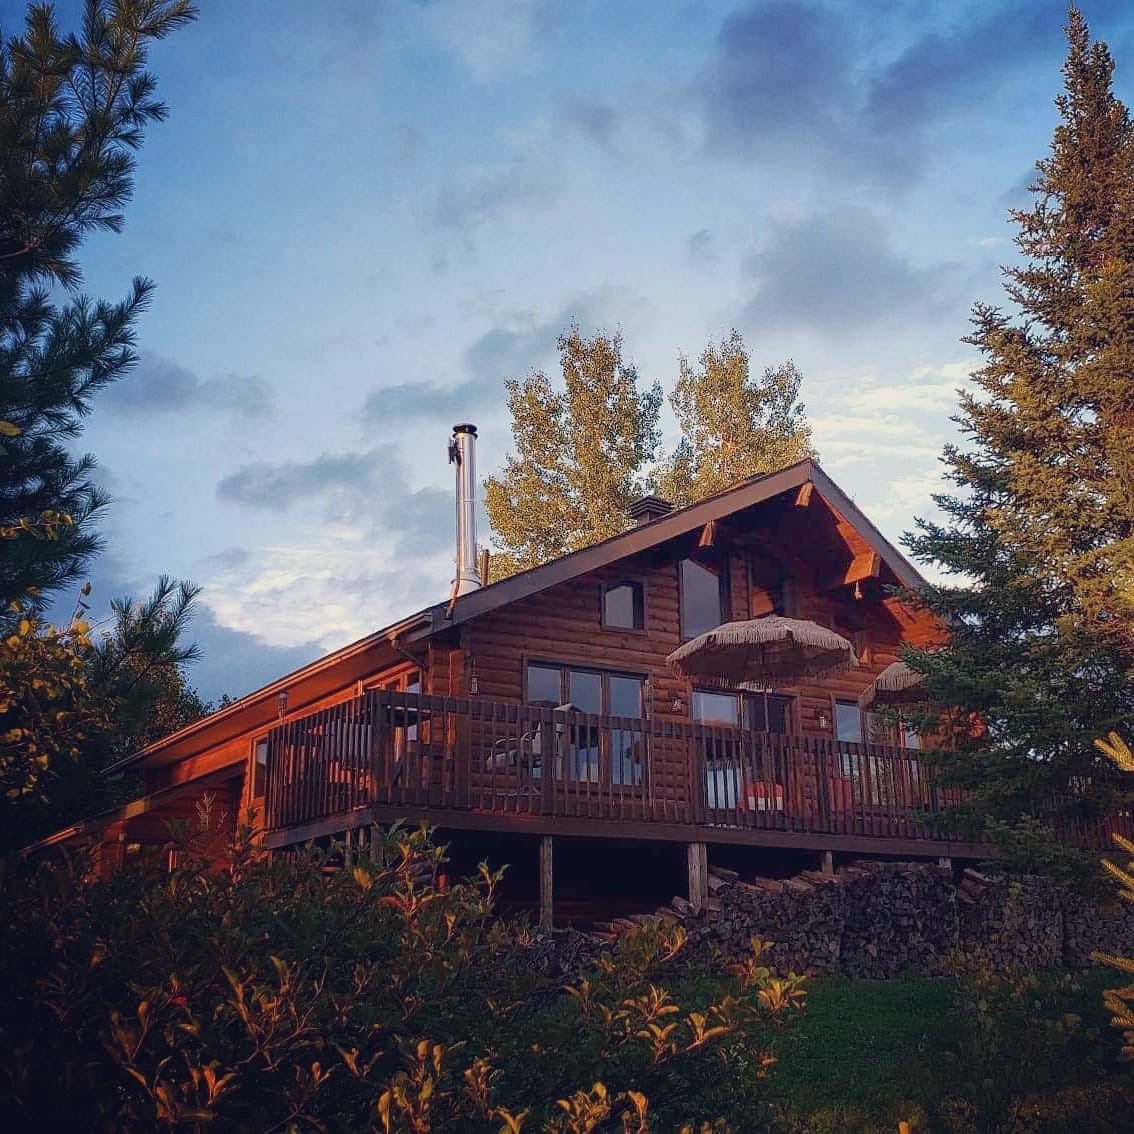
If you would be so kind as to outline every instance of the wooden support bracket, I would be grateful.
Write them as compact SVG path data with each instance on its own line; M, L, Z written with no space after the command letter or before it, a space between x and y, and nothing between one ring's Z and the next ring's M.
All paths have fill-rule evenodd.
M858 584L867 579L880 577L883 562L881 557L878 553L871 551L866 551L855 556L842 574L836 576L827 583L827 590L835 590L842 587Z

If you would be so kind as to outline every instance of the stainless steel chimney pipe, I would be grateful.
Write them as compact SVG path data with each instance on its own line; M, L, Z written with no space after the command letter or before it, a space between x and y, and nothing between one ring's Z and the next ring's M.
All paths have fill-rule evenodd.
M469 423L459 423L453 427L453 435L449 447L449 460L456 465L456 564L457 568L456 591L458 596L480 588L482 584L477 561L475 498L476 485L475 464L476 426Z

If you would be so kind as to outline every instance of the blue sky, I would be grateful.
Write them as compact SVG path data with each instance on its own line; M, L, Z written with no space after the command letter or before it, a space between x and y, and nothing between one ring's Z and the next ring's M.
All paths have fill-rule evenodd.
M929 511L957 394L974 360L961 341L974 300L1001 301L999 266L1014 256L1006 210L1025 203L1033 165L1051 143L1066 7L1048 0L690 3L525 0L202 0L200 21L154 50L151 62L172 115L148 136L125 234L92 238L83 252L87 292L117 298L135 273L155 279L158 296L140 326L141 367L99 401L83 439L116 501L104 525L109 548L93 572L96 599L146 591L161 571L204 585L195 630L205 654L193 676L204 695L239 694L447 594L452 572L452 482L445 445L453 421L479 424L481 473L498 468L510 441L502 381L556 366L555 339L575 319L586 332L618 328L642 379L672 385L680 352L692 356L736 326L759 368L794 358L822 464L893 540ZM1132 98L1134 9L1102 0L1082 4L1093 32L1113 48L1120 97ZM0 0L5 33L21 19L24 5Z

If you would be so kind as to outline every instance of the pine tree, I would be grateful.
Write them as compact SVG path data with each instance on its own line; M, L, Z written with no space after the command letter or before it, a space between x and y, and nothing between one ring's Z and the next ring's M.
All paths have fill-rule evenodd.
M73 256L89 232L120 230L133 185L134 157L148 124L164 119L167 109L155 97L155 78L145 70L147 47L195 17L189 0L86 0L81 36L60 33L51 4L30 6L23 34L0 38L0 424L6 439L0 458L0 529L6 536L0 561L0 612L16 600L40 602L78 578L100 544L93 522L107 499L92 478L93 457L73 455L68 445L79 435L95 394L134 366L134 327L153 290L148 280L135 279L130 295L118 302L93 300L76 292L82 276ZM60 287L71 297L58 302Z
M658 492L679 506L692 503L748 477L780 469L815 453L811 443L811 432L798 397L802 377L792 361L765 370L761 380L750 379L749 357L740 334L735 329L725 341L707 346L695 369L686 357L681 356L679 376L669 399L684 437L660 474Z
M524 570L622 532L629 524L628 505L647 488L643 471L652 459L658 443L658 420L662 397L660 386L639 390L636 370L623 362L621 334L598 334L586 340L576 326L558 340L563 382L562 390L555 389L546 374L537 371L522 382L510 380L507 384L516 455L509 455L502 474L485 481L485 504L500 552L493 556L492 578Z
M0 829L0 851L16 849L68 823L138 795L140 785L131 781L111 786L101 774L106 765L199 718L209 710L189 684L184 667L198 657L197 647L183 643L199 588L162 577L147 600L124 598L112 602L110 625L99 634L90 628L82 601L65 631L50 626L33 613L20 618L0 640L0 797L6 804Z
M1113 61L1105 44L1092 43L1082 15L1071 9L1064 93L1056 102L1061 116L1049 157L1037 164L1033 209L1013 213L1023 265L1005 269L1005 288L1014 310L977 304L970 341L983 354L983 366L972 376L978 392L963 396L957 421L968 445L946 447L944 461L960 493L936 498L948 519L942 524L921 521L908 543L914 554L960 579L960 585L929 588L923 599L952 625L947 649L910 660L929 675L929 692L955 744L934 756L950 779L967 787L969 826L987 825L1022 862L1078 873L1091 859L1063 850L1048 836L1072 819L1089 822L1114 806L1119 796L1092 738L1134 722L1134 624L1129 589L1134 506L1131 478L1130 408L1134 393L1134 137L1127 110L1112 92Z

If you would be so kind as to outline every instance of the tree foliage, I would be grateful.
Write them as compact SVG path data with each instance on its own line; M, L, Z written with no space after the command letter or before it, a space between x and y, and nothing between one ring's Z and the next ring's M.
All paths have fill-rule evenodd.
M962 815L973 828L989 822L998 838L1028 866L1051 831L1094 821L1121 800L1120 786L1089 739L1134 719L1134 639L1129 632L1130 537L1134 506L1129 470L1129 411L1134 392L1134 134L1126 109L1111 92L1113 62L1105 44L1091 42L1083 17L1070 11L1064 93L1056 102L1061 116L1049 157L1038 163L1032 210L1013 212L1023 263L1004 272L1010 311L978 303L969 340L983 354L983 366L972 375L977 391L962 397L958 421L969 447L947 446L944 459L958 495L936 497L946 523L921 522L907 542L916 555L960 579L960 585L930 587L923 600L951 624L951 643L941 652L911 656L911 664L928 674L931 701L944 709L924 723L943 726L953 745L934 757L970 794ZM1048 839L1047 864L1077 879L1091 873L1089 856L1058 852Z
M658 493L678 506L690 504L751 476L774 471L816 454L811 443L811 432L798 399L802 376L792 361L765 370L761 379L751 379L748 354L740 334L734 329L728 338L705 349L696 368L682 355L679 375L669 399L682 433L682 440L661 471L658 481Z
M124 599L113 601L111 625L100 632L89 625L83 603L65 630L53 627L32 610L25 611L0 643L0 798L6 799L0 851L18 848L73 820L98 812L138 786L131 781L114 787L100 775L107 765L203 715L208 709L188 683L183 667L198 656L195 647L182 644L198 589L163 577L146 601Z
M1111 1015L1113 1025L1123 1031L1123 1053L1128 1060L1134 1061L1134 979L1105 991L1104 1002ZM1119 852L1125 856L1125 866L1105 858L1102 864L1108 874L1118 887L1119 896L1127 902L1134 903L1134 870L1130 867L1134 860L1134 843L1115 832L1112 837ZM1134 774L1134 753L1118 733L1111 733L1106 740L1096 739L1096 746L1123 773ZM1097 952L1091 955L1096 962L1115 968L1129 977L1134 977L1134 957L1120 956Z
M659 385L640 391L636 370L623 362L621 334L598 334L586 340L577 326L558 340L563 382L561 393L542 371L507 383L516 454L508 456L503 472L485 481L485 506L502 554L493 558L493 577L526 569L621 532L629 524L628 505L646 489L644 471L656 451L662 393Z
M92 477L93 457L73 455L69 444L78 436L95 394L134 366L134 324L151 296L152 285L140 277L122 301L94 300L76 292L82 277L73 255L91 231L120 231L133 184L134 157L148 125L165 117L166 108L155 96L155 78L145 69L148 45L194 18L189 0L86 0L81 35L60 32L52 5L36 4L28 9L25 30L0 42L0 416L6 438L0 460L0 529L48 530L52 539L19 538L5 545L0 565L0 611L14 602L37 603L78 578L100 544L93 520L107 499ZM55 525L52 517L67 517L69 522ZM59 287L71 296L60 302Z
M0 641L0 792L10 804L47 804L50 785L60 776L60 767L79 762L84 745L95 731L108 727L107 704L90 693L90 662L93 652L88 623L76 619L65 631L44 624L34 613L26 612Z
M801 376L792 362L765 371L761 380L750 378L748 355L738 331L705 349L695 369L684 356L670 401L683 434L675 453L656 467L662 392L659 383L640 391L635 370L622 362L622 336L598 334L588 341L576 326L558 340L563 379L562 393L542 371L507 383L516 455L509 455L503 473L485 481L485 504L500 552L493 559L493 578L527 569L622 532L630 525L629 504L645 492L657 491L680 507L749 477L774 470L814 454L809 427L798 399Z
M315 850L268 858L243 842L230 849L232 869L211 869L213 815L196 833L174 832L184 868L128 871L96 884L84 882L74 864L43 866L36 876L0 875L0 1111L6 1128L23 1130L224 1131L316 1130L401 1132L677 1130L730 1111L747 1131L765 1128L758 1114L770 1040L799 1012L805 991L799 978L776 978L754 957L725 981L707 980L682 1004L665 987L689 946L680 928L644 927L597 957L562 990L560 978L539 976L532 961L541 946L519 927L506 928L491 915L496 875L440 888L433 883L441 853L420 834L393 829L380 858L328 873L328 856Z

